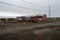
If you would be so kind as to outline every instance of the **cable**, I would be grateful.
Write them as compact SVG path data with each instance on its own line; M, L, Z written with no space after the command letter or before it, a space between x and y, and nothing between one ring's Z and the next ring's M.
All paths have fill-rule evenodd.
M4 2L0 2L0 3L5 4L16 7L20 8L27 9L35 11L39 11L41 10L36 10L27 8L19 6L18 6L11 4Z
M37 5L25 0L20 0L26 3L31 4L37 7L41 7L38 5ZM36 10L38 10L37 8ZM16 2L16 1L15 0L15 2ZM40 11L41 11L41 10L40 9Z
M27 2L25 3L31 4L37 7L41 7L38 5L37 5L25 0L21 0L24 2ZM37 10L38 10L38 9L37 8ZM41 11L41 10L40 9L40 11Z
M39 8L39 5L34 4L25 0L21 0L27 3L31 4L35 6L38 6Z

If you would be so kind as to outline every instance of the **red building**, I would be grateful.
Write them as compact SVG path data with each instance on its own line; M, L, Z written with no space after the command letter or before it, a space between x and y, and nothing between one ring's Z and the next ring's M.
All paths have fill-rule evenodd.
M47 21L47 15L45 13L44 15L40 15L27 17L25 16L21 17L17 17L17 21L20 22L34 22L43 21L43 22Z
M45 22L48 20L47 17L47 15L45 13L43 17L42 15L42 21Z

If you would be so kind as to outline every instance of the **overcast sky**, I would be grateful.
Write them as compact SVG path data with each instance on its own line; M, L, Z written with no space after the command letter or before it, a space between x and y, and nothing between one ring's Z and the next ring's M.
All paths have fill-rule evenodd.
M17 16L26 15L30 15L43 14L47 14L48 16L49 12L49 4L51 7L51 17L57 17L55 16L60 17L60 0L24 0L26 1L22 0L0 0L0 2L4 2L14 5L21 7L25 7L23 8L19 8L14 6L9 5L0 3L0 16ZM29 8L27 9L23 9L25 8Z

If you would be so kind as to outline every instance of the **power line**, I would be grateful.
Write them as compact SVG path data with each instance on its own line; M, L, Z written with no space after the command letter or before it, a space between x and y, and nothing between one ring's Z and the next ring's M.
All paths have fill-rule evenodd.
M20 8L27 9L34 11L41 11L39 10L29 9L29 8L18 6L11 4L4 2L0 2L0 3L5 4L16 7Z
M33 5L37 7L41 7L40 6L32 3L25 0L20 0L22 1L29 4ZM39 9L34 9L37 10ZM41 11L40 9L39 11ZM15 2L16 2L16 1L15 0Z
M50 17L51 12L50 14L51 11L51 6L49 4L49 19Z
M25 0L21 0L27 3L31 4L35 6L40 7L40 6L32 3Z

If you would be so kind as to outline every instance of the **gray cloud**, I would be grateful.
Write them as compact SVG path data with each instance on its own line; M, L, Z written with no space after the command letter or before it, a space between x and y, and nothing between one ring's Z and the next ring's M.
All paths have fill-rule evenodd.
M0 11L4 11L9 12L16 13L24 15L25 14L30 14L34 15L35 14L39 14L40 12L46 13L48 16L49 4L51 7L51 16L58 16L60 15L60 4L59 6L60 0L25 0L34 4L35 4L37 5L33 5L25 2L21 0L0 0L0 2L6 2L10 4L11 4L24 7L27 8L33 9L34 10L25 9L12 6L6 5L7 4L2 4L0 3ZM35 11L36 9L41 10L39 11ZM42 14L43 13L41 13L41 14ZM56 14L57 14L58 15L56 15Z

